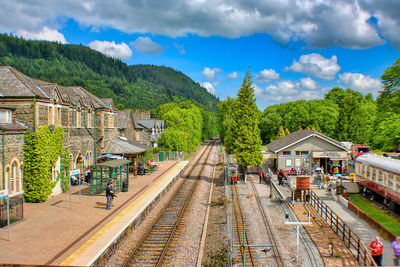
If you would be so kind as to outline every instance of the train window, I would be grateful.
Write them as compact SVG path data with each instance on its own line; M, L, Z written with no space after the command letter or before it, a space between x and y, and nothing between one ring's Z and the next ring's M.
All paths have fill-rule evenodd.
M371 179L370 174L370 168L368 167L366 167L367 171L366 169L366 175L367 173L366 178L370 180Z
M400 177L398 176L397 175L397 180L396 191L399 192L400 192Z
M374 182L376 182L377 177L377 173L376 169L373 169L373 173L372 180Z
M394 176L393 174L389 174L388 185L388 186L390 189L394 189Z
M383 184L383 180L382 171L378 171L378 181L377 182L381 184Z

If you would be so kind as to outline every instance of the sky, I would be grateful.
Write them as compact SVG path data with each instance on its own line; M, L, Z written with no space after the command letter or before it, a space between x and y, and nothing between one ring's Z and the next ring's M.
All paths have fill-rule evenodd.
M335 86L353 89L364 94L371 93L375 98L383 87L379 76L400 57L400 0L189 0L117 0L113 1L99 0L3 0L0 12L0 32L16 34L27 39L57 41L70 44L82 44L109 56L120 59L128 64L151 64L168 66L184 73L222 100L229 96L235 97L247 70L252 73L257 106L262 110L269 105L302 99L306 100L323 98L325 93Z

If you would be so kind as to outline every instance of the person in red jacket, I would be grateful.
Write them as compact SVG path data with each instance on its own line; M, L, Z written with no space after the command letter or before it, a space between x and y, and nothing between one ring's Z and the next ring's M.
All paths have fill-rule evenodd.
M384 246L382 242L381 243L380 238L378 235L375 239L375 241L372 241L369 247L371 251L371 254L374 260L378 266L382 266L382 250Z

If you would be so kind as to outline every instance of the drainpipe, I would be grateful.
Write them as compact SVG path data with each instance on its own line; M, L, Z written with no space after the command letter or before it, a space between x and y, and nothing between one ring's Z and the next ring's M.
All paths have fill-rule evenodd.
M4 148L5 150L4 144L5 136L5 132L3 129L2 140L2 179L3 191L5 188L5 157Z
M34 120L33 127L35 132L36 130L36 96L34 96L34 108L33 106L34 112Z

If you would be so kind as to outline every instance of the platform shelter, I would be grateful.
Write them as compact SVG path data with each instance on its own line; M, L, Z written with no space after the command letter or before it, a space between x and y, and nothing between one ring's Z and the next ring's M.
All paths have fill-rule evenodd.
M130 161L125 159L116 159L94 165L90 167L92 172L91 189L91 195L105 195L105 191L107 186L107 183L110 179L113 180L115 193L121 192L124 188L128 188L129 182L129 165Z

